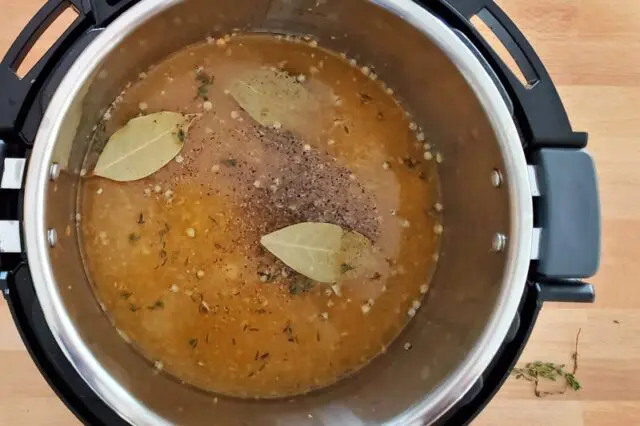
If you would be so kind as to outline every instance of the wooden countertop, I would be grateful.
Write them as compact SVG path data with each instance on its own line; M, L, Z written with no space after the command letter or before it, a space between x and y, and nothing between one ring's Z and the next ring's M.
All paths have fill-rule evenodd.
M640 285L634 282L640 275L640 244L634 244L630 239L640 237L640 115L637 109L640 103L640 2L624 0L500 0L500 4L527 36L544 62L557 85L575 129L590 132L589 151L593 154L598 168L603 219L603 256L599 274L592 281L597 287L597 302L591 306L552 304L545 306L521 362L539 360L569 364L576 332L581 327L579 379L583 387L581 391L539 399L534 396L529 383L510 379L473 425L480 426L517 425L521 426L548 425L579 426L631 425L640 422ZM68 425L79 424L52 392L29 357L16 331L5 302L0 301L0 425ZM3 15L0 31L0 54L4 53L23 26L44 0L1 0Z

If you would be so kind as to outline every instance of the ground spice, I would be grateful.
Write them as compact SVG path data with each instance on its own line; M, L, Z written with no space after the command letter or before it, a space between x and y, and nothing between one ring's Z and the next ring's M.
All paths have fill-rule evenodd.
M239 131L244 138L259 138L264 151L263 158L267 158L273 166L267 165L266 177L258 176L254 168L234 162L233 170L229 170L236 181L238 190L235 197L241 197L247 208L247 215L252 218L253 231L262 235L292 224L306 221L332 223L348 230L354 230L373 240L378 236L379 226L376 220L378 213L374 200L360 183L351 178L353 172L339 164L327 154L313 149L307 150L301 149L305 145L290 132L278 132L256 124ZM255 186L256 180L262 183Z

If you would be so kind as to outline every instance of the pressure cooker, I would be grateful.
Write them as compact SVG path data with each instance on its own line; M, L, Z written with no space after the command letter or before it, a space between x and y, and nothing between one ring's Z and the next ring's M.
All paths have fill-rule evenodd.
M0 284L22 338L39 370L77 418L88 424L276 425L465 424L475 417L499 389L521 353L544 302L593 302L595 289L583 280L597 272L600 249L600 218L595 166L585 149L588 134L574 131L551 79L524 36L492 0L49 0L29 23L6 54L0 68L0 153L1 159ZM119 335L97 302L87 276L78 237L78 199L83 162L96 124L123 87L151 66L184 46L233 31L311 36L328 49L346 53L374 66L379 77L393 86L447 160L439 167L442 196L446 207L441 257L424 305L403 334L414 346L407 352L398 341L359 373L322 390L287 399L253 400L214 395L183 384L156 370ZM58 15L71 7L78 17L24 77L16 72L31 47Z

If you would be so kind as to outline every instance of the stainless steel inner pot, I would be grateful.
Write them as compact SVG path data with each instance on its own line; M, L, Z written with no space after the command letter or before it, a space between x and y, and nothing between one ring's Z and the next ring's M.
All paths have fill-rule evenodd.
M503 97L480 61L454 31L428 11L409 0L142 0L104 29L78 58L56 91L40 127L30 161L25 194L25 234L28 258L36 292L53 335L73 366L96 393L123 418L134 424L230 425L341 424L430 424L463 396L487 366L507 334L522 294L529 265L532 225L532 203L524 154L516 127ZM445 211L443 243L439 264L423 308L392 347L360 373L326 389L292 399L271 401L243 400L207 394L158 372L119 336L96 301L83 266L76 230L77 197L81 171L93 128L104 111L129 81L180 48L235 29L313 35L320 44L374 66L378 74L406 103L445 158L439 167ZM501 251L491 250L495 233L506 235L506 247ZM54 181L50 175L50 166L57 162L62 172ZM496 188L491 178L493 170L499 171L503 182ZM413 343L412 351L403 350L405 340ZM52 230L57 232L57 244L52 244Z

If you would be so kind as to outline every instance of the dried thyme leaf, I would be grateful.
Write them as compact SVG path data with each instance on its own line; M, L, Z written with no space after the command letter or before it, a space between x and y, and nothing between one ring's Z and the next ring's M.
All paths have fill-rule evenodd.
M128 300L132 295L132 293L127 291L123 291L120 293L120 297L125 300Z
M204 85L200 85L197 90L196 98L200 98L205 101L209 100L208 95L208 86Z
M418 161L410 157L405 157L402 162L408 169L413 169L419 165L420 165L420 161Z
M131 304L130 303L129 308L132 312L135 312L139 310L140 309L137 305L133 304Z
M296 295L308 292L315 286L315 282L309 278L301 275L298 275L290 282L289 287L289 294Z
M140 235L134 232L135 233L130 233L128 237L129 242L132 243L136 242L137 241L141 239Z
M198 345L198 339L196 338L190 338L188 342L189 346L193 349L195 349Z
M346 263L342 263L340 266L340 272L343 274L352 270L355 269L352 265Z
M196 74L196 79L200 84L197 90L196 98L200 98L205 101L209 100L208 94L210 86L213 84L214 78L202 70L198 70Z
M283 332L286 336L288 341L291 343L298 343L298 338L294 334L292 326L290 321L287 321L287 322L283 330Z
M160 299L158 299L151 305L147 307L147 309L152 310L163 309L164 307L164 302Z
M138 218L137 221L138 224L144 224L145 222L143 213L140 213Z
M365 93L359 93L358 95L360 99L361 104L365 105L366 104L370 103L373 99L371 96Z
M209 85L203 84L201 84L198 88L197 93L197 97L201 98L204 102L205 101L209 100L208 94L209 90Z
M205 84L209 85L213 84L214 78L213 76L208 75L205 71L201 70L197 70L199 71L196 74L196 80L200 82L201 84Z
M222 164L228 167L236 167L237 165L237 160L235 159L227 159L222 161Z

